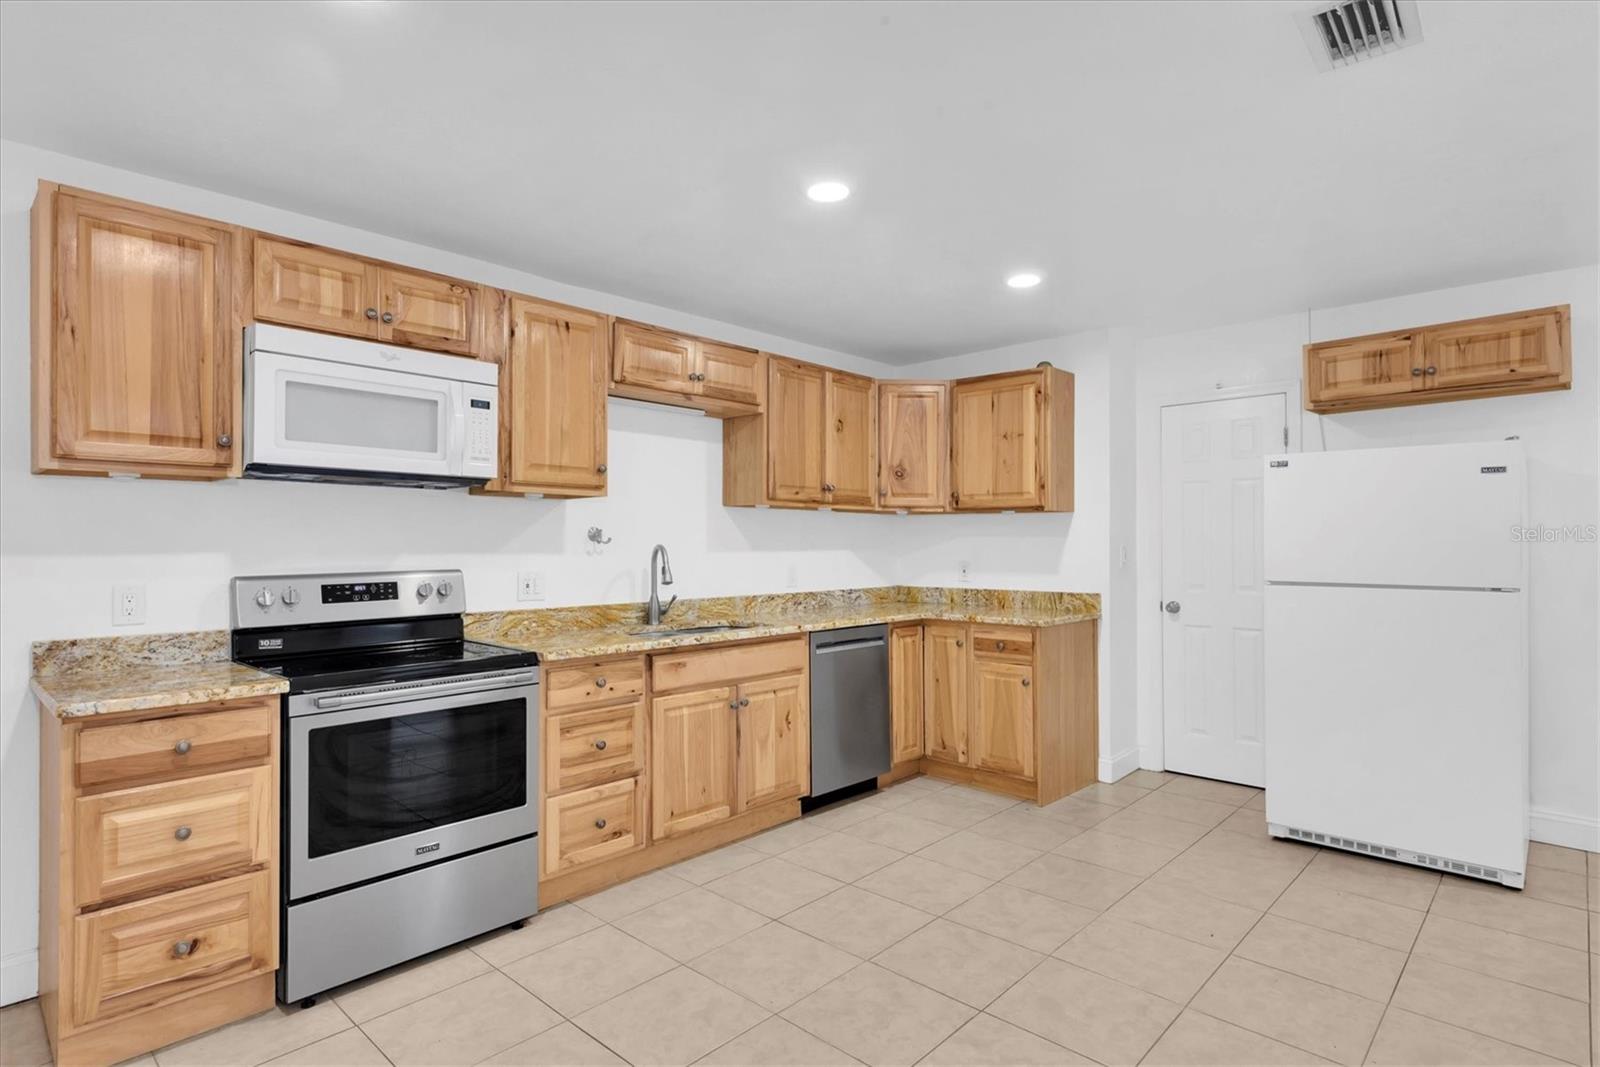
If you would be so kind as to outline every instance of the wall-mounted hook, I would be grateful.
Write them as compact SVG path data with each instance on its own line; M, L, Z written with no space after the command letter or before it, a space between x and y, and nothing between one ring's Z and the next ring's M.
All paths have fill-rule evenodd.
M612 543L612 538L604 536L603 529L597 526L591 526L587 532L587 537L589 541L596 545L605 545Z

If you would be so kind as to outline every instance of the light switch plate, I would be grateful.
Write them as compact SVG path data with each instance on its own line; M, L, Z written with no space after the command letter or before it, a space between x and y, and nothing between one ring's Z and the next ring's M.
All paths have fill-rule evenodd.
M145 586L141 584L122 584L113 586L112 615L112 625L135 625L144 623L146 616Z

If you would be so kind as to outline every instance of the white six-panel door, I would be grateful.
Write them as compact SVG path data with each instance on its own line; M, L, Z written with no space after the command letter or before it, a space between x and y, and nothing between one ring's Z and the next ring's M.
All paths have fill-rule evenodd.
M1264 785L1262 476L1265 454L1283 452L1288 399L1282 393L1163 407L1162 412L1162 496L1163 688L1165 767L1169 770L1258 786Z

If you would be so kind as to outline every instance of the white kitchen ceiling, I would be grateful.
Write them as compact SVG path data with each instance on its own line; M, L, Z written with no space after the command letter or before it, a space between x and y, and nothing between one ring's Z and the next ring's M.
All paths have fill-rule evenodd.
M5 3L0 12L0 136L501 262L539 274L899 364L1106 325L1193 327L1596 261L1599 224L1597 5L1590 2L1419 2L1424 43L1351 69L1318 73L1295 21L1304 3L595 3ZM843 203L811 203L805 188L827 178L851 187ZM1014 290L1004 280L1023 270L1043 275L1039 287Z

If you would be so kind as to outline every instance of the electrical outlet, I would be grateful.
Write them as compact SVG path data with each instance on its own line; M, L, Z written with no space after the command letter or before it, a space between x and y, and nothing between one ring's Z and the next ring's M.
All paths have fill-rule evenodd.
M957 567L958 571L958 582L965 584L970 584L971 580L971 566L969 561L958 561Z
M135 625L145 622L146 614L145 586L141 584L127 584L113 586L112 619L113 625Z
M537 571L519 572L518 578L517 597L518 601L538 601L544 599L544 573Z

